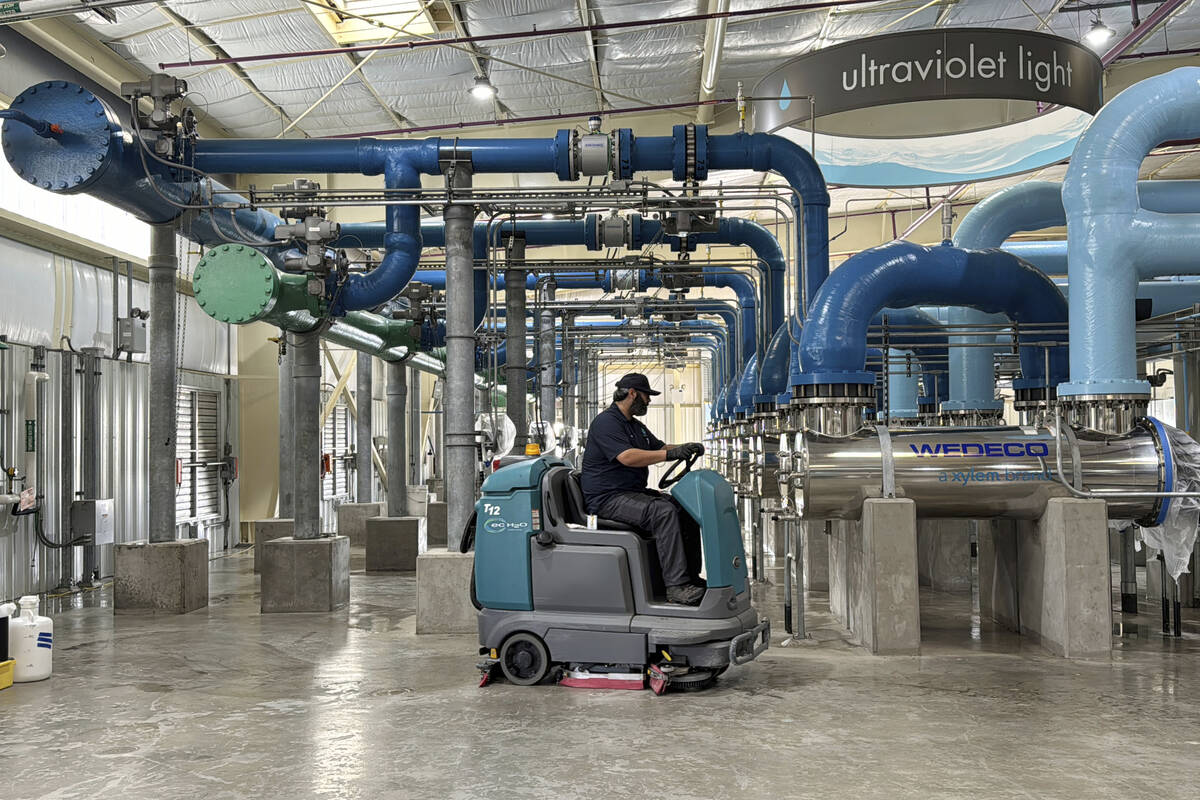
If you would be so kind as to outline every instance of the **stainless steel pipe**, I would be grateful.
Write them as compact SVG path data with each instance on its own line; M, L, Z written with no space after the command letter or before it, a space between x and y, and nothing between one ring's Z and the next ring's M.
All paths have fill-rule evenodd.
M895 496L914 499L918 515L926 517L1038 519L1051 497L1071 496L1055 474L1055 432L1045 428L995 427L893 430L883 436L876 430L865 430L848 437L830 437L808 432L783 437L780 453L780 468L798 511L804 519L859 519L865 498L887 496L889 484ZM1080 430L1062 439L1065 479L1073 485L1095 491L1158 492L1164 488L1163 448L1153 427L1146 425L1120 437ZM1107 499L1110 517L1118 519L1153 520L1165 498L1124 495Z

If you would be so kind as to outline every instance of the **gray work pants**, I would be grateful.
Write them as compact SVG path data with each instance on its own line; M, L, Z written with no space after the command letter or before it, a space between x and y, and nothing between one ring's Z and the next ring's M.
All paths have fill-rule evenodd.
M701 549L699 526L672 496L647 489L640 492L619 492L605 498L594 508L597 516L630 526L653 536L662 570L664 585L671 586L691 583L698 577L701 567Z

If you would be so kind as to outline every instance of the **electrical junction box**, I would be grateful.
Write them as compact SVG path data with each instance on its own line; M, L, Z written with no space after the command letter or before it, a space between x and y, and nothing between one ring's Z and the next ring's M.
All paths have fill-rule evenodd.
M122 352L139 354L147 352L147 321L136 317L119 318L117 332L117 345L121 348Z
M110 499L74 500L71 506L71 537L90 536L92 545L112 544L114 540L114 501Z

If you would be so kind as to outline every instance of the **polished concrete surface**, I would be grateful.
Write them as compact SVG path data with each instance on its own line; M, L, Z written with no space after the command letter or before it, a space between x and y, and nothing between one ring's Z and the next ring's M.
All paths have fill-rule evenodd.
M0 691L0 798L37 798L372 798L984 798L1194 798L1200 764L1200 614L1188 609L1183 639L1163 639L1155 614L1127 619L1110 661L1066 661L978 619L969 596L922 592L922 654L918 657L874 657L849 644L818 594L809 603L810 642L783 648L778 587L767 588L762 605L776 621L775 646L755 663L730 670L711 691L676 695L503 685L478 688L473 636L414 636L415 591L413 574L365 574L361 549L354 550L350 607L331 614L262 615L249 552L213 561L210 607L185 616L112 616L109 588L50 602L56 626L55 674L50 680Z

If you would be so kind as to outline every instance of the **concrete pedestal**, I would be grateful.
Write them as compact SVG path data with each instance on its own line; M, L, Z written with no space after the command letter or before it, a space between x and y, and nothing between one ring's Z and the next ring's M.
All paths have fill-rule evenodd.
M116 612L157 612L181 614L207 607L209 597L208 574L209 543L205 538L157 543L140 542L114 544L114 607Z
M438 501L430 500L426 507L427 533L427 547L421 549L423 553L425 549L439 548L445 548L448 542L447 533L447 503Z
M416 569L416 560L426 537L426 520L418 517L374 517L366 520L366 571L412 571Z
M350 543L347 537L341 535L314 539L276 538L265 543L261 568L261 613L310 612L329 612L345 606L349 600L349 565Z
M830 611L848 630L851 626L849 611L848 584L848 544L852 533L861 537L861 523L853 521L835 520L831 521L831 534L828 540L828 554L827 565Z
M444 549L434 549L417 556L417 599L416 634L477 633L477 615L470 599L470 585L474 562L473 553L450 552Z
M430 497L430 500L443 501L444 481L439 478L431 478L426 480L426 487Z
M970 540L973 521L960 519L919 519L917 528L918 542L918 568L921 585L928 586L934 590L948 592L969 592L971 588L971 567Z
M1035 522L1018 521L1015 536L1005 537L998 527L980 535L981 610L998 622L1038 641L1051 653L1071 658L1107 657L1111 652L1112 623L1111 590L1106 507L1103 501L1068 498L1051 498L1041 519Z
M795 523L801 526L801 534L803 537L805 586L810 591L830 591L830 536L826 531L827 521L817 520Z
M869 499L864 502L861 526L853 529L847 543L847 588L852 632L863 646L872 654L917 654L920 646L919 586L917 570L917 547L915 503L907 499Z
M367 537L366 530L366 523L368 519L381 516L385 513L384 503L372 502L370 503L343 503L337 507L337 534L348 537L352 547L365 546Z
M264 543L274 539L294 535L294 520L285 518L275 518L273 519L257 520L253 522L253 571L258 574L261 570L262 550Z

